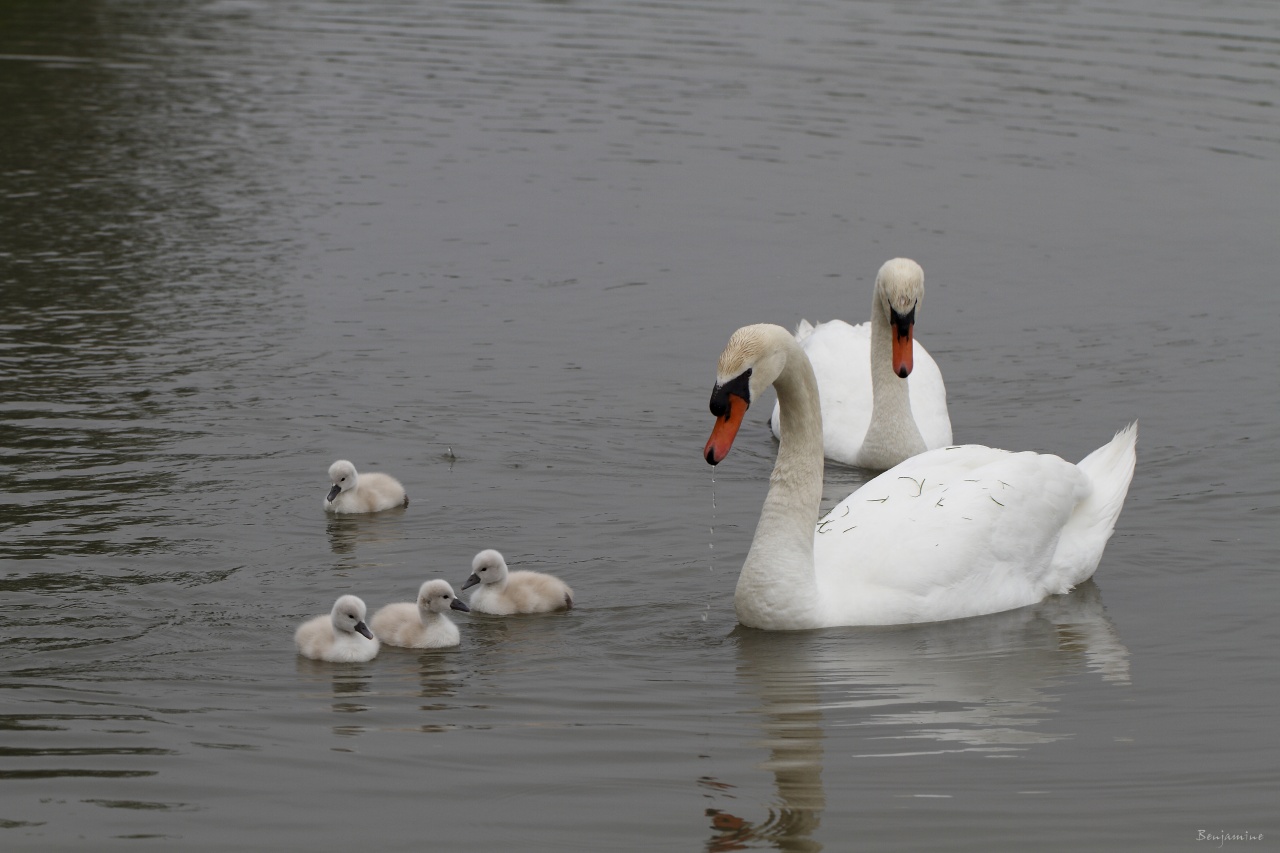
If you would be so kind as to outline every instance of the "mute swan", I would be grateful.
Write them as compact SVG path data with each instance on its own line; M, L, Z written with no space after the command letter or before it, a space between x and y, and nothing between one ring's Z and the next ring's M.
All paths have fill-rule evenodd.
M720 357L710 410L718 419L703 454L713 466L726 457L749 404L773 385L781 408L782 431L769 489L733 601L741 624L775 630L942 621L1016 609L1069 589L1093 575L1120 512L1135 466L1136 421L1076 466L1048 454L1008 452L977 445L942 448L916 456L872 479L840 503L813 527L823 492L822 424L816 379L802 348L785 329L770 324L739 328Z
M459 628L445 615L450 609L468 612L470 608L456 596L450 584L441 578L424 582L419 589L416 602L401 602L389 604L379 609L371 619L371 626L378 639L388 645L407 648L439 648L455 646L460 642Z
M814 326L802 320L795 335L811 361L820 392L825 456L842 463L881 471L923 451L952 444L952 432L942 375L933 358L913 336L914 317L923 299L923 270L913 259L897 258L886 262L877 273L871 321L854 326L838 319ZM779 436L779 410L776 404L769 422L774 435Z
M317 616L304 622L295 632L295 641L299 654L312 659L333 662L362 662L371 660L377 655L380 645L378 640L365 623L366 605L361 599L353 595L343 595L337 599L329 616Z
M358 474L354 465L348 460L337 460L329 467L329 476L333 485L324 500L324 508L328 511L340 513L366 513L375 512L398 506L408 506L409 500L400 482L387 474L375 473Z
M463 591L479 583L469 602L474 612L496 615L508 615L520 613L535 613L571 609L573 605L572 591L566 583L551 575L530 571L509 571L503 555L496 550L488 549L478 553L473 560L471 574L463 585Z

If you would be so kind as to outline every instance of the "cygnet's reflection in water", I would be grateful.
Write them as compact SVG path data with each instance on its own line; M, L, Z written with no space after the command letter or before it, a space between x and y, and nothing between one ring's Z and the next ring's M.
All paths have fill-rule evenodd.
M739 681L760 700L760 723L769 757L761 768L773 772L777 801L759 816L714 807L706 809L713 828L707 851L771 848L808 853L823 849L815 837L826 802L822 779L824 725L875 727L864 739L886 747L863 755L881 758L955 751L1013 753L1070 735L1041 729L1041 723L1052 715L1053 687L1070 676L1091 671L1112 684L1129 683L1128 653L1105 614L1097 586L1090 581L1071 592L1016 611L958 621L888 628L847 628L791 633L735 629ZM733 785L706 778L700 782L716 803Z
M373 676L368 663L338 664L299 657L297 659L297 670L300 676L307 676L307 682L313 685L317 691L325 689L331 697L333 713L341 715L353 715L369 711L368 707L360 700L364 694L370 694ZM351 736L362 734L365 730L363 726L356 724L354 716L349 723L336 724L332 729L336 735Z
M404 537L403 515L410 510L404 507L397 507L377 513L363 514L327 514L326 529L332 552L338 555L347 555L355 553L358 546L366 546L399 540Z

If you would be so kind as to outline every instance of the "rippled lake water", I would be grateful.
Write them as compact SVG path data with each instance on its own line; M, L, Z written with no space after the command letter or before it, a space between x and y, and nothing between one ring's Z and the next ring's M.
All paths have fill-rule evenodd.
M600 2L142 0L74 3L19 0L0 7L0 830L2 849L781 850L1271 850L1277 838L1276 648L1280 269L1280 7L1270 0L901 3L888 0ZM764 407L717 470L701 461L716 355L743 323L866 318L878 265L902 254L924 265L928 295L916 331L944 370L956 440L1081 457L1139 418L1138 472L1094 582L1028 609L950 624L769 634L735 628L731 597L774 460ZM581 605L570 613L507 620L457 615L463 645L440 653L388 649L368 665L320 665L294 656L292 628L349 591L376 605L409 598L428 576L460 583L483 547L571 582ZM325 518L326 467L339 456L401 477L413 499L408 509L365 518ZM864 481L866 472L828 465L827 505Z

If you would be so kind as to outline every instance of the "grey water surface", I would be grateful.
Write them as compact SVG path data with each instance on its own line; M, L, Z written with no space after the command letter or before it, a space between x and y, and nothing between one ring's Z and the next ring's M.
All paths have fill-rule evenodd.
M676 851L1274 850L1280 838L1280 738L1276 738L1280 366L1280 7L1273 0L637 2L594 0L13 0L0 8L0 849ZM716 356L740 324L868 317L874 272L891 256L915 257L927 272L917 334L944 370L956 440L1081 457L1138 418L1139 464L1119 525L1092 583L1024 610L942 625L769 634L735 628L731 594L765 492L775 446L756 406L730 457L714 471L701 458ZM387 649L369 665L323 665L296 658L291 631L348 591L379 607L438 575L460 585L476 550L500 548L514 567L556 572L577 591L573 612L508 620L458 614L462 646L438 653ZM339 457L399 476L413 499L404 511L331 520L321 510L328 464ZM827 506L867 479L866 471L828 465Z

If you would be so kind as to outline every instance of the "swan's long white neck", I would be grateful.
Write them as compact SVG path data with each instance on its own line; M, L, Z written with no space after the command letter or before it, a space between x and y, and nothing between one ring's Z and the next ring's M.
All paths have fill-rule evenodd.
M780 442L773 472L752 544L738 580L734 598L735 610L741 624L762 629L791 629L817 626L819 613L814 560L814 530L822 494L823 474L823 433L817 383L808 358L792 336L779 326L766 345L784 350L786 363L773 384L778 396L780 415Z
M908 382L894 373L892 361L892 329L887 302L881 290L877 286L870 325L870 362L873 404L871 418L858 462L864 466L881 470L889 469L900 460L924 452L927 448L917 426L911 409Z

